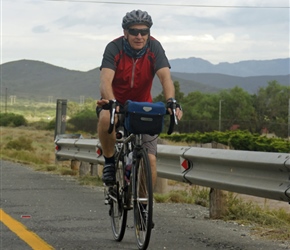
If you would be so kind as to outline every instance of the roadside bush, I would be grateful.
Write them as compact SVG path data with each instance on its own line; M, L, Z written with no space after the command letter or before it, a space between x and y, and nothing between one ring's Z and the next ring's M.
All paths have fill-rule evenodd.
M55 118L53 119L47 124L46 129L49 130L54 130L56 125L56 119Z
M73 132L83 131L86 132L93 134L95 134L97 129L97 116L95 111L93 110L86 109L81 111L75 115L70 119L69 120L67 124L69 126L69 130L70 130Z
M41 130L47 130L49 127L49 122L43 120L39 120L41 121L31 122L29 123L29 127L36 128L34 129Z
M0 113L0 126L11 126L15 127L22 126L26 126L27 124L27 120L23 117L25 116L15 114L13 113Z
M237 150L259 151L266 152L271 152L290 153L290 145L289 140L280 138L268 138L259 134L250 132L246 130L236 130L234 131L228 131L222 132L218 131L201 133L197 131L198 132L187 134L175 134L169 135L165 134L161 134L159 138L165 139L176 142L197 143L210 143L215 142L223 144L231 147L232 149Z

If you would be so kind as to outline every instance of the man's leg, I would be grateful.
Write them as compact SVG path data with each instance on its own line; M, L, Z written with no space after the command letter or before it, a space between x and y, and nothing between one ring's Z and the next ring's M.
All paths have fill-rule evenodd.
M156 154L157 156L157 135L153 136L147 135L143 135L143 140L144 146L147 150L151 168L152 182L152 189L153 191L156 184L157 178L157 177ZM143 209L143 213L142 214L145 220L146 216L146 210L147 204L142 204ZM152 220L152 228L154 228L155 224ZM144 212L145 210L145 214Z
M152 179L152 185L154 191L155 184L156 186L157 176L156 160L156 156L153 154L148 153L149 158L150 162L151 169Z
M158 136L156 135L150 136L152 135L143 135L143 144L144 146L147 150L151 168L152 180L152 185L154 190L155 184L156 186L157 174L156 158L157 152L157 140Z
M99 112L98 120L99 118L98 125L98 135L101 145L103 153L105 159L105 163L103 171L103 177L102 179L105 184L109 186L109 185L113 185L115 182L115 165L114 167L115 162L114 155L115 151L115 147L116 135L114 130L110 135L108 132L110 120L110 112L107 110L103 110Z
M110 157L114 156L115 150L114 145L115 147L116 135L114 131L110 134L108 132L110 121L110 112L106 110L102 110L99 114L98 129L98 135L102 148L104 157Z

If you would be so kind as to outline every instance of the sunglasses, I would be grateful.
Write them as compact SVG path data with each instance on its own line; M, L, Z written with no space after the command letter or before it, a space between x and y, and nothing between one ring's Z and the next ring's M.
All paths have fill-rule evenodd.
M144 36L149 34L150 30L151 29L128 29L129 34L134 36L138 36L139 32L141 35L142 36Z

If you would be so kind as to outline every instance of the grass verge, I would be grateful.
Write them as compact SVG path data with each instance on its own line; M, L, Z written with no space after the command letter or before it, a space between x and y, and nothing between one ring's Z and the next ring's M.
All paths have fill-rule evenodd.
M227 191L226 196L227 201L226 204L226 213L222 220L229 221L234 221L240 224L251 226L252 232L253 235L273 240L289 241L290 237L290 213L281 208L277 209L271 209L268 207L262 207L251 201L247 201L238 197L238 195ZM177 190L172 190L165 194L154 194L154 198L156 202L165 203L183 203L200 205L205 207L209 207L209 188L202 188L198 186L189 186L187 185L182 188L181 187ZM175 185L172 181L170 185Z

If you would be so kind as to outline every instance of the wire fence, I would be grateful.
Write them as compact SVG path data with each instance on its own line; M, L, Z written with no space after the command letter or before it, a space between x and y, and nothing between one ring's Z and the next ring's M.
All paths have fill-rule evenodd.
M222 131L237 130L247 130L252 133L267 134L274 137L288 138L290 136L289 125L286 123L282 123L267 121L262 122L256 121L234 120L236 121L228 120L180 120L178 126L175 127L175 131L181 133L193 133L198 131L203 133L204 132Z

